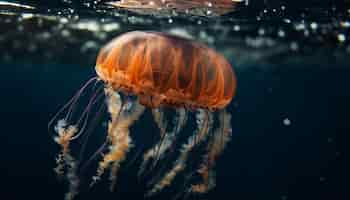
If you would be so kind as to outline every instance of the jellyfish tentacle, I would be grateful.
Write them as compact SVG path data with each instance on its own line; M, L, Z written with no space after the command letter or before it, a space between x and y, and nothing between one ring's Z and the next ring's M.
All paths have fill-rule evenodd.
M98 120L100 117L105 107L105 105L103 102L99 107L97 111L97 112L92 120L92 124L87 130L84 138L83 139L79 155L79 158L82 160L90 137L94 129L97 124ZM81 168L80 172L81 171L85 171L84 170L89 164L96 156L93 156L100 150L97 150L85 163ZM107 144L107 140L106 140L105 144L106 146Z
M174 146L176 142L176 137L181 131L185 125L187 120L187 112L185 108L178 108L177 110L176 108L177 115L178 116L174 118L174 122L175 126L171 133L171 138L168 138L168 142L166 144L169 146L166 146L165 150L169 150L168 149L172 151L174 150ZM163 153L162 155L164 155Z
M123 124L123 119L126 121L124 122L129 124L127 126L126 124L124 128L122 124L121 126L120 124L121 128L120 132L126 131L124 132L128 135L129 135L129 126L140 117L143 112L145 108L140 104L139 104L136 100L135 105L134 111L131 112L129 116L125 116L126 118L123 117L119 123ZM112 192L115 187L116 183L117 174L119 170L121 162L124 160L125 160L126 154L130 149L132 146L132 141L130 136L128 136L129 141L129 148L124 151L125 155L124 157L122 156L121 156L119 161L117 160L115 160L112 164L110 176L110 182L111 180L110 189ZM119 145L122 146L122 144ZM117 153L114 154L117 155Z
M73 100L69 107L69 108L65 117L65 120L69 121L71 117L73 112L74 112L75 105L77 104L79 99L83 96L84 92L90 87L94 80L95 82L96 83L92 85L94 85L93 88L94 89L97 83L98 81L99 83L99 78L97 77L93 77L85 83L73 97L72 100ZM96 90L91 90L94 91Z
M82 123L81 127L79 132L72 137L71 140L73 140L77 139L84 133L86 128L88 124L90 113L90 112L92 108L96 103L100 101L100 100L103 96L103 94L97 94L101 91L97 90L96 92L91 98L89 102L78 121L75 123L78 127Z
M156 122L160 130L160 138L161 136L160 142L156 145L154 150L155 154L155 158L153 164L152 163L152 168L154 168L158 161L158 158L161 153L162 150L161 150L164 145L163 145L169 135L166 131L168 123L165 119L164 114L165 116L165 113L157 109L153 109L153 114Z
M119 116L122 111L123 107L123 103L119 94L113 90L113 88L109 86L106 86L104 90L106 98L107 109L109 114L110 114L110 120L108 124L108 128L106 142L109 143L111 150L110 148L110 153L107 155L111 155L112 151L112 147L116 144L116 137L115 128L111 128L116 126L118 119ZM92 177L92 181L90 185L90 187L94 185L100 178L104 172L104 171L112 161L113 160L107 160L104 154L102 162L101 160L97 171L97 175L96 175ZM103 148L99 148L99 150L94 154L96 155L104 149L104 145L102 145Z
M97 77L93 77L84 84L79 90L57 113L52 117L48 123L48 129L49 131L51 126L59 116L61 114L68 108L68 110L72 110L72 108L76 103L79 98L89 85L94 81L96 81L96 84L99 80L99 78ZM66 118L65 120L69 119L67 117L67 116L70 112L67 112Z
M183 128L187 120L187 112L185 108L180 108L176 109L177 114L174 119L174 123L175 125L172 131L168 134L170 136L166 138L166 141L162 147L162 150L158 157L155 158L158 159L158 160L163 158L166 152L169 152L170 153L174 151L174 147L176 143L176 138L179 133ZM158 171L156 175L154 175L152 179L149 181L148 185L153 185L156 181L160 179L161 176L165 169L166 169L167 165L163 165Z
M230 120L231 120L231 115L224 110L219 113L220 126L216 130L213 135L213 139L209 143L207 147L207 153L204 157L203 162L200 167L197 171L202 178L202 182L191 186L190 191L194 193L206 193L215 186L215 173L214 169L215 162L218 157L223 151L230 140L232 132Z
M154 158L154 162L153 167L159 161L166 152L167 151L174 145L175 139L178 134L182 129L185 123L187 118L186 114L187 114L185 109L184 108L180 108L176 109L176 114L174 119L174 123L175 125L172 131L168 132L165 133L163 138L154 146L145 153L143 157L143 161L138 172L139 176L144 172L148 163L150 159ZM162 126L161 121L162 120L156 120L160 118L156 116L161 116L154 113L155 117L154 118L160 128ZM160 130L164 129L165 132L165 127ZM160 172L163 170L159 170Z
M112 193L113 192L116 186L117 179L117 175L120 168L120 163L118 162L114 162L111 164L111 168L109 177L110 183L109 189Z
M193 177L195 173L193 172L185 176L183 184L181 187L180 191L175 195L174 196L172 199L173 200L178 200L181 196L186 197L186 196L189 191L190 190L185 188L187 188L191 178ZM185 199L187 198L182 198Z
M117 173L121 163L123 161L126 159L126 155L129 150L132 146L132 142L131 138L129 134L129 127L140 117L144 110L144 106L143 106L136 101L134 102L127 102L127 104L123 104L120 97L118 93L114 91L112 87L107 87L105 91L107 99L108 111L110 113L111 119L108 125L108 139L110 144L109 148L110 148L109 152L105 155L103 157L102 161L100 161L99 166L97 170L97 175L93 177L92 185L96 183L100 178L103 174L106 169L110 167L112 172L110 178L112 181L112 185L116 179Z
M68 165L67 174L66 176L69 181L69 187L68 191L65 196L65 200L73 200L76 195L78 194L79 182L79 178L77 175L78 166L76 161L75 161L74 157L69 154L67 154L65 159Z
M179 158L176 160L172 168L163 176L161 180L156 183L153 187L146 195L147 196L151 196L159 192L164 188L170 185L178 173L184 170L186 166L186 162L189 154L193 149L193 148L201 142L207 137L210 130L212 126L212 114L202 109L199 109L197 115L196 114L197 124L197 130L193 135L189 137L187 143L183 144L180 154Z
M156 155L160 154L162 150L163 143L166 139L168 137L168 133L166 131L167 126L168 122L164 119L164 112L159 108L155 108L157 109L152 109L152 114L155 121L157 125L160 130L160 139L158 143L157 143L143 155L143 160L140 166L138 173L139 178L144 172L150 160L151 159L155 157L156 157ZM155 166L157 161L155 159L151 167L154 168Z
M76 174L77 168L77 163L74 157L70 153L70 147L69 149L71 138L77 133L78 129L76 125L67 125L67 122L63 119L58 121L57 125L55 126L55 130L59 136L54 137L55 142L61 146L61 152L56 160L57 166L54 170L58 176L63 176L66 169L66 178L69 183L69 190L66 194L65 199L70 200L74 198L78 193L79 179Z
M95 90L89 99L89 100L79 119L77 120L76 124L80 124L84 119L86 115L87 117L93 105L97 103L95 102L99 102L98 101L103 95L103 93L101 93L101 88L102 90L103 86L100 86L99 88ZM66 120L68 120L67 117Z
M90 163L100 155L103 155L103 152L108 145L108 140L106 140L89 158L82 166L80 169L81 174L90 164Z
M54 129L57 134L58 135L54 137L54 141L61 147L61 150L56 161L57 166L54 170L58 176L65 177L68 181L69 185L69 189L64 198L67 200L73 199L78 193L79 181L78 173L79 161L71 154L70 150L71 142L81 136L85 130L87 123L89 119L90 110L94 104L98 103L102 96L103 95L99 95L99 90L95 91L89 101L87 106L76 123L72 123L67 120L69 120L73 110L84 91L95 81L95 86L99 78L95 77L89 80L84 85L64 107L60 110L58 112L48 124L48 129L56 118L64 111L68 108L66 116L62 119L58 120L56 125L55 125Z

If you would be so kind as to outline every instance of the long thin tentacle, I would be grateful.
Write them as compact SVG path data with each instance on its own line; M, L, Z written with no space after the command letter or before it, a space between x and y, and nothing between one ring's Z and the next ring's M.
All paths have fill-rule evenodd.
M159 160L165 153L163 152L169 151L169 153L172 153L174 151L174 147L176 143L176 138L179 132L181 131L185 124L187 119L187 113L186 109L182 108L180 108L176 110L177 112L177 117L174 118L174 122L175 126L173 130L167 135L171 136L167 138L167 140L162 147L163 150L161 154L157 157L155 158ZM166 164L163 164L161 168L157 170L157 172L153 177L148 183L147 185L151 185L155 184L156 181L160 179L161 176L165 170L167 166Z
M98 77L93 77L84 84L68 102L54 115L48 123L48 129L50 132L50 128L52 125L56 120L59 116L61 114L68 108L70 109L68 110L72 110L72 108L76 103L78 99L79 99L82 94L90 84L94 81L98 82ZM65 118L67 121L67 117L70 112L68 111L66 116Z
M92 108L96 103L100 101L103 96L103 94L101 94L97 95L99 91L96 91L96 92L93 97L92 96L87 106L83 112L81 116L76 124L79 127L83 120L83 118L85 118L83 123L81 127L79 132L71 138L71 140L75 140L79 138L85 131L86 128L88 124L90 112Z
M211 141L208 145L207 149L208 153L204 157L203 163L202 163L200 168L196 171L202 176L202 183L196 184L191 186L190 191L194 193L206 193L215 186L215 171L213 170L216 160L225 148L230 139L232 131L230 122L231 118L230 114L223 110L220 113L219 119L220 121L220 126L216 130L213 135L213 139Z
M97 112L92 120L91 125L86 132L84 139L83 139L79 155L80 160L81 159L83 159L83 156L85 152L89 139L100 117L101 116L104 109L105 105L103 102L98 109ZM89 158L88 161L90 160ZM88 163L87 161L86 163Z
M143 161L140 167L140 169L138 173L139 176L144 173L145 170L149 160L154 159L152 169L155 165L161 158L165 153L167 151L172 148L175 143L177 134L181 131L186 121L186 111L184 108L180 108L176 110L176 116L174 119L174 123L175 125L173 129L169 132L167 132L163 134L160 135L164 135L157 144L146 152L143 157ZM158 122L158 126L162 127L162 123ZM164 126L161 130L165 130ZM162 170L158 170L160 174ZM155 116L155 120L157 121L157 118ZM165 167L164 165L163 168Z
M182 147L179 158L176 160L173 166L163 177L146 195L147 196L153 195L158 192L162 190L164 188L170 185L177 174L185 169L188 156L189 152L197 145L207 137L212 125L212 116L207 111L199 109L197 116L196 114L198 131L196 131L193 135L189 137L188 141Z

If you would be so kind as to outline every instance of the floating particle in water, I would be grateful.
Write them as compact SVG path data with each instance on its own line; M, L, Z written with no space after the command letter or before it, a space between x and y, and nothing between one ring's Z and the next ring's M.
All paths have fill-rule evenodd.
M263 35L265 35L265 29L261 28L258 30L258 34L262 36Z
M61 17L59 20L60 23L64 24L68 23L68 19L64 17Z
M279 30L278 32L278 36L282 38L285 37L286 34L284 30Z
M189 39L193 39L194 38L186 29L180 28L173 28L168 31L170 34L178 36Z
M91 3L87 2L86 2L82 4L89 8L91 5Z
M22 19L30 19L34 17L34 14L29 13L25 13L21 15Z
M75 10L71 8L68 8L69 13L72 14L76 11Z
M283 20L284 22L290 24L291 22L291 20L287 18Z
M206 13L206 15L211 15L212 14L212 10L207 10Z
M97 50L98 46L98 44L94 41L88 41L84 43L80 49L83 53L88 51L91 50Z
M283 124L286 126L290 126L291 124L291 120L287 118L286 117L283 121Z
M321 182L325 182L326 180L326 178L322 176L319 178L320 183Z
M350 22L348 21L343 21L345 22L340 22L340 26L344 28L350 28Z
M295 25L295 29L298 31L303 30L305 30L305 24L303 23L299 23Z
M72 0L62 0L63 3L72 4Z
M17 28L19 32L22 32L24 29L23 25L19 25Z
M297 51L299 48L299 46L297 42L292 42L290 45L290 49L293 51Z
M236 25L233 27L234 31L240 31L240 26L238 25Z
M81 21L77 23L72 25L75 29L85 30L93 32L99 32L100 30L100 24L99 24L95 21Z
M212 44L212 42L213 44L215 40L214 37L210 36L204 31L200 31L199 35L200 39L201 39L207 42L208 43Z
M70 37L71 34L69 30L65 29L61 31L62 36L65 37Z
M311 29L316 30L318 28L318 24L316 22L312 22L310 25Z
M120 29L120 24L116 22L112 22L114 23L107 23L102 25L102 30L108 32L115 31Z
M41 40L46 40L50 38L51 34L48 32L43 32L37 35L37 37Z
M342 34L338 34L337 37L338 41L342 43L345 42L346 38L345 34L341 33Z

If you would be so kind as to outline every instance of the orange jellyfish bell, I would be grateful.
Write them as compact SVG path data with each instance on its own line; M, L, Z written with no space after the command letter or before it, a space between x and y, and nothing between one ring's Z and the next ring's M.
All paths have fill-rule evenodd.
M140 145L137 141L139 136L150 136L155 133L160 135L149 149L139 148L144 155L140 158L135 156L131 163L139 158L140 164L138 171L139 179L149 180L146 196L155 195L171 185L178 175L185 175L184 190L180 190L176 197L186 196L190 193L206 193L215 186L215 162L224 149L231 136L231 116L225 109L235 95L236 87L236 78L229 62L220 54L214 50L200 43L164 33L154 32L135 31L120 35L102 48L98 56L95 67L98 77L92 77L77 93L54 117L49 123L49 131L52 124L56 121L54 141L60 146L60 152L56 160L57 164L55 170L58 175L65 177L69 184L66 200L71 200L77 195L81 186L81 176L86 175L86 170L92 162L99 160L97 165L96 174L91 179L90 187L99 182L105 173L109 170L110 189L113 190L116 186L118 174L132 148L136 148ZM104 143L91 154L87 151L88 139L96 126L99 119L107 116L102 113L105 107L108 113L107 127L95 128L106 132L95 136L105 136ZM153 119L160 131L146 130L140 134L130 134L130 128L143 114L146 109L150 109ZM198 162L189 162L192 156L203 158ZM186 123L191 123L192 130L184 129ZM175 154L174 149L179 147L181 149ZM80 102L85 102L87 106L82 107ZM202 152L203 156L193 155ZM205 147L200 151L193 150ZM157 164L164 161L165 165ZM91 98L86 98L89 93ZM145 142L143 137L141 144ZM190 174L185 173L192 170Z
M173 10L178 12L191 14L195 15L206 16L216 16L225 14L235 10L238 6L244 3L244 0L183 0L119 0L121 1L116 1L108 3L109 4L116 7L123 8L143 14L156 13L168 12Z
M142 104L151 107L158 107L159 105L186 106L196 108L219 109L225 107L232 99L235 93L236 87L236 79L230 64L223 56L212 49L202 44L172 35L156 32L148 32L134 31L120 36L108 43L99 53L96 64L96 71L99 77L114 88L118 90L130 92L139 96Z

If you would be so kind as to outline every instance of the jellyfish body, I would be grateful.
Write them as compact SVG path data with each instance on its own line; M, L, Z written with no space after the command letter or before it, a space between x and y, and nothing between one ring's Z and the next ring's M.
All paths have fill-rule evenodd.
M107 3L113 6L126 9L143 14L154 13L162 13L166 12L173 11L195 15L206 16L216 16L225 14L235 10L239 4L243 4L244 0L216 0L212 1L206 0L123 0Z
M115 89L136 94L144 105L151 107L159 107L159 105L184 106L190 106L195 108L218 109L225 107L231 100L234 94L236 84L232 69L230 65L225 58L211 49L201 44L178 37L156 32L141 32L135 31L121 36L114 40L102 49L97 59L96 67L96 71L99 77L104 81L109 83Z
M86 129L88 122L90 110L104 96L109 116L106 141L86 163L89 163L101 155L96 175L92 177L92 186L99 180L106 170L110 170L111 189L115 187L118 172L129 151L133 144L129 129L132 124L140 117L146 108L151 109L153 117L159 129L159 140L150 148L144 152L139 171L139 176L151 170L169 154L174 153L175 142L187 122L188 114L194 113L196 128L188 137L186 142L182 145L177 158L170 169L162 169L149 183L150 188L146 195L153 195L170 185L177 175L185 170L188 164L188 159L195 148L202 144L206 144L205 153L197 171L188 176L185 184L187 193L205 193L215 186L215 178L213 170L216 160L223 150L231 135L230 115L224 109L230 102L235 94L236 86L236 80L233 70L225 58L214 50L202 44L175 36L157 32L145 32L135 31L121 35L102 48L98 56L95 69L99 78L94 78L84 86L62 111L66 108L68 109L66 116L57 123L55 129L58 134L55 139L62 149L57 161L56 173L66 176L70 184L66 199L71 199L78 193L79 183L79 171L84 165L81 160L75 158L70 148L72 141L81 138L84 132L92 132ZM75 123L71 118L75 105L84 90L94 81L103 82L103 90L93 88L94 92L82 114ZM190 182L194 173L202 177L202 182L194 184ZM175 110L170 123L165 110L169 108ZM218 123L217 127L213 129L215 118ZM85 142L81 148L85 149Z

